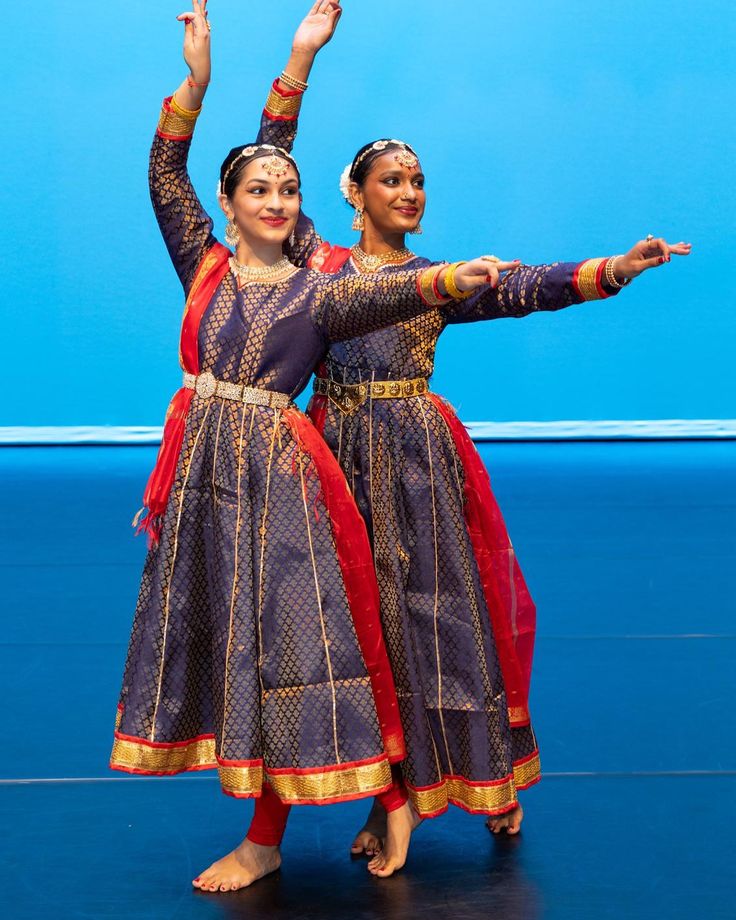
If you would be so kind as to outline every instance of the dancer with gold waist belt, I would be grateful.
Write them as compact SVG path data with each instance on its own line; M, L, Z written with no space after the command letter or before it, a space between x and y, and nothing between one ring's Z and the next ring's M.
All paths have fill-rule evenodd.
M469 289L485 283L488 265L481 260L431 271L409 269L391 278L339 280L293 264L283 255L283 243L294 230L300 211L300 179L295 160L284 150L258 143L233 148L220 169L220 202L228 217L227 237L235 252L216 242L212 222L195 193L186 169L191 140L210 76L210 43L205 4L193 0L193 12L185 15L184 55L191 73L163 106L150 157L150 191L161 232L187 297L179 348L184 379L167 412L162 445L144 497L145 515L139 523L150 538L120 696L111 767L132 773L164 775L216 767L223 791L238 798L257 798L255 820L242 844L193 881L196 886L210 891L239 889L279 867L280 827L291 804L324 804L379 794L392 816L409 820L407 800L390 767L406 755L393 682L381 636L377 588L366 530L340 468L309 420L292 405L331 343L424 312L449 284Z
M672 254L686 255L691 247L648 237L624 255L535 266L512 266L489 256L494 286L471 295L455 290L451 302L437 302L436 309L388 328L334 344L321 367L308 412L343 468L371 536L381 599L381 615L408 751L402 770L413 808L413 826L422 818L441 814L450 802L472 812L489 815L490 830L517 833L523 816L516 794L540 778L539 756L528 705L536 612L479 454L449 404L429 390L437 340L448 325L532 314L613 296L643 271L669 262ZM382 139L363 146L343 173L339 188L355 212L353 227L362 235L350 249L324 243L312 224L300 223L288 249L293 260L342 279L398 276L409 267L427 269L433 264L405 247L405 234L418 234L426 202L423 171L412 147L397 139ZM292 149L301 101L320 40L319 18L334 15L340 4L327 0L315 4L295 35L291 58L268 96L258 138ZM351 850L376 855L370 870L385 876L404 864L411 827L403 826L401 839L386 833L384 809L377 802ZM516 267L502 279L496 268Z

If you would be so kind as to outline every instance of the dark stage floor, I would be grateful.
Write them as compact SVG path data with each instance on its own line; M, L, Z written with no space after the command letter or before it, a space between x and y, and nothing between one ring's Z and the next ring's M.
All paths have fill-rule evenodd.
M347 854L348 839L366 808L361 804L295 810L284 845L284 864L279 873L242 892L224 895L196 893L187 884L213 857L237 841L250 806L224 798L213 781L198 779L3 787L0 791L5 827L0 844L6 876L0 901L2 916L16 920L43 918L170 920L188 918L244 918L251 920L410 920L433 917L460 920L568 920L578 918L628 918L632 920L734 918L732 848L736 806L736 777L588 777L548 779L525 797L528 814L523 837L494 840L483 827L483 819L455 811L418 829L409 866L392 880L376 880L367 873L364 860L352 861Z
M734 918L735 907L736 739L732 709L736 693L736 443L486 444L481 447L540 613L532 704L547 778L523 797L527 818L521 838L493 840L480 819L455 810L419 829L407 870L390 881L375 880L346 852L366 805L294 810L286 839L282 872L247 891L221 897L191 892L188 880L241 837L251 806L222 796L215 781L202 775L170 780L123 778L106 772L116 700L144 546L128 529L155 451L145 448L7 448L0 450L0 571L3 611L0 645L0 714L4 740L0 776L0 856L3 872L0 918L18 918L156 918L393 918L436 917L535 920L545 918Z

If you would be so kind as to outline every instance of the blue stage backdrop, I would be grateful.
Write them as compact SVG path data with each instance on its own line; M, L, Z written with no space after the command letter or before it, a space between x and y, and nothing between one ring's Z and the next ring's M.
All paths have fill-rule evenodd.
M296 153L303 170L305 207L329 240L351 243L350 213L337 188L339 173L360 144L383 135L402 137L417 147L427 174L429 199L424 236L411 241L419 253L451 259L488 252L532 262L613 254L650 232L695 243L694 256L649 274L616 299L550 315L451 330L441 346L434 387L455 402L465 420L652 418L732 418L736 386L730 373L736 317L732 302L734 105L733 8L726 0L697 5L680 0L656 7L628 0L607 4L537 0L510 5L484 0L425 0L420 4L348 0L336 38L319 58L305 102ZM186 0L111 4L84 0L75 4L19 4L8 18L3 72L5 137L0 168L3 331L6 379L0 425L159 424L177 378L177 336L183 298L149 207L146 179L148 149L162 97L172 92L186 72L181 56L182 28L175 20ZM214 211L217 167L230 146L254 138L269 83L285 63L293 30L310 0L261 3L210 0L215 72L193 147L191 171L204 202Z

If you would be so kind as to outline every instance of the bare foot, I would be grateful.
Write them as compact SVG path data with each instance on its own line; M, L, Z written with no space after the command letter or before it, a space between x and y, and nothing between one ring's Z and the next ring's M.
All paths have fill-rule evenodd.
M505 829L508 835L516 835L520 831L523 818L523 810L520 804L516 808L504 814L496 816L490 816L485 824L493 834L498 834Z
M193 886L203 891L234 891L248 886L279 868L281 864L281 855L278 847L262 846L254 843L246 838L234 851L214 863L197 878L192 881Z
M407 802L404 806L387 814L387 831L383 851L375 856L368 864L368 870L374 875L381 877L389 877L404 866L407 856L412 832L418 827L422 820L415 810L411 802Z
M364 826L355 838L350 851L352 855L358 855L365 854L372 857L382 852L384 839L386 835L387 821L386 811L378 799L374 799L372 807Z

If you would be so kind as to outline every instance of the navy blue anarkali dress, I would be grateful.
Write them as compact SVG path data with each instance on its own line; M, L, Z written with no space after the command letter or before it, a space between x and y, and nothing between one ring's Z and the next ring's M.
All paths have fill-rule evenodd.
M391 765L405 754L394 689L381 636L376 582L366 531L339 467L308 419L291 404L333 342L427 310L414 269L375 283L361 278L333 279L310 269L288 266L279 278L240 285L228 268L228 252L212 236L212 222L195 194L187 173L187 160L195 119L185 117L167 99L151 152L149 186L162 234L188 299L180 348L186 383L171 403L159 460L148 488L149 528L156 536L146 559L121 692L111 767L133 773L162 774L217 767L224 792L241 797L258 796L266 779L283 802L320 804L375 794L391 786ZM171 464L171 481L164 489L162 471Z
M423 315L333 344L319 369L309 413L344 471L371 538L380 593L382 626L395 682L408 753L401 769L415 809L422 816L438 815L452 803L472 812L498 814L515 808L518 792L540 779L539 757L528 702L536 613L482 461L450 405L428 390L438 339L447 326L559 309L616 293L604 281L605 258L581 262L522 267L506 276L496 289L485 288L466 300L443 303ZM433 263L406 250L380 257L323 243L311 223L303 222L292 249L292 261L319 269L339 279L400 278L408 268L426 269ZM284 91L276 81L262 116L260 138L290 150L296 135L300 93Z

